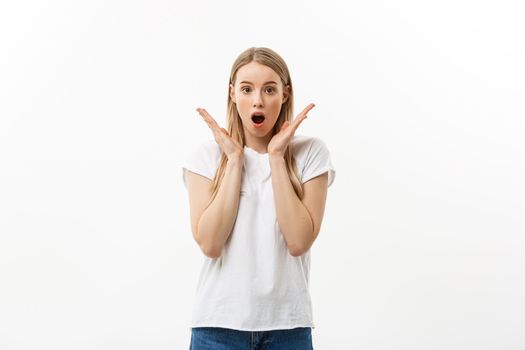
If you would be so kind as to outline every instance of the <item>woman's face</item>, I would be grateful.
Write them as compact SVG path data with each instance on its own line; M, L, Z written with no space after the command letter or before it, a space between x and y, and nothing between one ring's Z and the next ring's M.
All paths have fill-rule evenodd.
M243 124L244 131L258 137L266 136L273 128L278 118L283 103L285 103L288 97L288 87L284 89L281 79L275 71L266 66L253 61L241 67L237 72L234 86L230 84L230 95L237 108ZM264 115L264 119L260 117L254 117L254 115L260 114Z

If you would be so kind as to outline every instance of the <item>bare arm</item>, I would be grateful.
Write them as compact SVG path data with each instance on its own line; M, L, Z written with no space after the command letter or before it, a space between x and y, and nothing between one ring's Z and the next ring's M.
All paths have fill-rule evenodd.
M278 223L287 244L290 254L294 256L300 256L305 250L305 246L310 246L313 241L313 237L314 229L312 220L308 211L296 194L294 190L288 175L283 157L274 157L270 156L270 161L272 177L272 182L277 218Z
M209 199L211 181L193 178L195 186L190 186L190 192L192 229L194 237L204 254L212 258L220 257L224 245L233 229L238 211L242 173L244 162L243 148L237 140L233 139L225 129L220 127L204 108L196 108L211 130L217 143L228 159L223 177L216 195L212 202L206 207L205 206ZM198 186L202 181L206 181L206 186Z
M225 173L216 196L212 202L202 213L198 219L196 226L196 240L204 254L211 258L216 258L220 257L223 247L233 229L236 219L238 210L243 163L242 159L233 160L229 159L225 169Z
M268 149L272 177L272 181L277 219L279 226L292 256L299 256L305 253L311 246L319 233L325 207L327 188L328 174L325 173L306 182L303 187L304 195L301 201L294 190L287 171L284 156L285 151L296 130L301 122L307 118L307 113L316 105L311 103L291 122L285 121L282 125L280 131L271 138Z

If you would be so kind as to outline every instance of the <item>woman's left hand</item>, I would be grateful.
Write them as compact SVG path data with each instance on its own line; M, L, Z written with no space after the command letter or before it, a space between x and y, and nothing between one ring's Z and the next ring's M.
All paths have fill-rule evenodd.
M301 113L296 116L294 120L290 124L287 120L283 123L279 132L273 136L268 145L268 151L269 155L283 157L286 149L295 132L299 126L302 121L307 118L307 114L316 104L310 103Z

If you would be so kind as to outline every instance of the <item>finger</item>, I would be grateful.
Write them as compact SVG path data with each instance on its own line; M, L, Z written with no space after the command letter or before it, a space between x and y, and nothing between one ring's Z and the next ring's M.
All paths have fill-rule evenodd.
M196 109L199 114L203 119L203 120L209 124L211 124L213 119L209 114L204 108L198 108Z
M302 112L298 114L294 120L295 127L296 126L298 126L306 117L307 119L307 114L315 105L314 103L310 103Z
M221 137L220 127L218 125L205 109L201 108L196 108L197 112L201 115L204 121L205 121L212 132L217 143L220 143Z
M305 116L306 116L309 111L316 106L315 105L314 103L310 103L307 107L306 106L304 110L303 108L303 111L296 117Z
M213 117L203 108L197 108L197 112L198 112L213 130L214 128L216 132L217 131L221 128L219 126Z
M316 105L312 103L311 103L300 113L297 116L293 121L292 124L293 131L295 134L295 132L304 119L306 119L308 111L309 111Z

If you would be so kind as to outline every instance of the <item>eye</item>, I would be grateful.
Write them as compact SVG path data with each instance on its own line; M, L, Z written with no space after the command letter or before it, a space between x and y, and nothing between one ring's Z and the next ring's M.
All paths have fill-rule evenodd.
M268 87L266 90L267 92L270 91L269 93L273 93L274 92L274 88L272 87Z
M243 92L248 92L245 90L249 90L251 88L247 87L242 87L241 90Z

